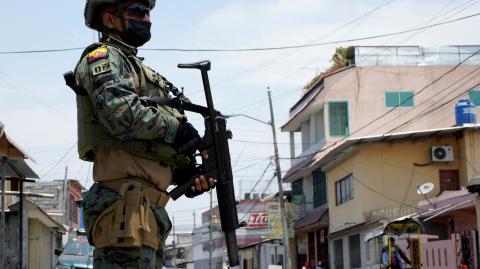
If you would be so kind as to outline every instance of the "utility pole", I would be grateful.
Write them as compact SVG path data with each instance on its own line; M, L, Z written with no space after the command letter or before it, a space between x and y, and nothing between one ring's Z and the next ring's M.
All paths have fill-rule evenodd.
M172 228L173 236L173 240L172 244L175 251L176 245L176 241L175 226L175 218L173 215L172 220Z
M193 228L195 231L196 227L196 214L194 210L193 212Z
M212 239L212 232L213 224L212 226L213 217L213 213L212 209L213 205L213 197L212 195L213 191L211 188L210 193L210 212L209 231L209 269L212 269L212 246L213 248Z
M68 199L67 200L68 192L68 166L66 166L65 169L64 181L63 188L63 208L64 210L63 221L65 225L69 226L68 221L68 207L67 203Z
M275 157L276 170L277 182L278 180L279 195L278 199L280 203L280 209L282 224L283 237L284 257L284 265L286 269L290 269L290 254L289 241L288 228L286 220L285 207L283 189L281 174L280 164L279 159L277 139L276 134L275 125L271 95L271 90L267 87L268 91L268 95L270 108L271 120L270 124L272 129Z

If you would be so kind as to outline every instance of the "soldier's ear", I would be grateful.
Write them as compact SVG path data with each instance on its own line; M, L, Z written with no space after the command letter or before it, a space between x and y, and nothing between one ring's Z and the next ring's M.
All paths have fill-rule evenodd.
M118 19L118 18L111 13L109 12L103 12L101 15L102 22L104 27L109 28L115 28L115 20Z

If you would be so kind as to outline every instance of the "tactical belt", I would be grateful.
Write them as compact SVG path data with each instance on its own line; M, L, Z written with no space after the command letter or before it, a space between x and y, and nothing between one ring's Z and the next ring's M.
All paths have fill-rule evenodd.
M169 201L170 197L166 191L159 190L151 184L140 178L136 178L130 177L132 178L115 179L111 180L101 181L100 184L102 184L106 187L118 193L124 185L126 183L132 183L136 185L140 183L142 187L141 191L147 198L151 204L155 204L163 208L164 208Z

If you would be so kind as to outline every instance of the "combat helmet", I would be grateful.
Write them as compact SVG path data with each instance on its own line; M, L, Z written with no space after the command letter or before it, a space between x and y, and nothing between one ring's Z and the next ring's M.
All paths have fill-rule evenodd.
M119 3L123 1L124 0L87 0L86 3L84 12L85 22L86 26L92 29L99 31L101 31L101 26L99 23L98 13L101 9L102 6L119 4ZM154 9L156 0L142 0L147 3L150 9Z

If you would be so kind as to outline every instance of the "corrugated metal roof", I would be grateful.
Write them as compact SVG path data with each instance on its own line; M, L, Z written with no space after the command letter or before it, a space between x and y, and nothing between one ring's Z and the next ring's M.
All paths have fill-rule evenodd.
M10 138L8 136L5 131L5 127L3 123L1 121L0 123L0 140L5 140L7 147L8 147L12 148L20 153L24 159L28 159L35 163L37 162L24 150L19 146ZM9 154L2 154L2 151L0 151L0 157L12 157L10 156L6 156ZM19 157L21 156L16 156Z
M475 130L480 129L480 124L466 124L462 126L416 131L385 134L350 138L345 140L335 147L329 150L327 146L319 151L314 158L308 164L296 167L295 166L289 169L287 173L284 177L284 180L289 181L296 176L300 171L305 169L312 170L317 169L334 161L339 161L353 152L354 147L363 144L379 143L386 142L410 139L453 135L464 131L465 130L470 129Z
M24 179L22 178L31 179L39 179L39 177L30 167L26 162L25 160L21 159L14 159L10 158L6 160L7 167L6 172L6 177L9 178L19 178Z
M308 213L305 217L295 221L294 228L295 226L295 230L299 230L308 226L315 224L320 224L323 217L324 216L328 213L328 205L326 205L321 207L317 210L312 212L308 212ZM327 222L328 224L328 219Z
M6 178L21 178L38 179L39 177L30 167L26 162L25 159L28 159L35 162L33 158L29 155L21 148L11 139L7 135L5 131L4 124L0 122L0 148L0 165L2 157L6 163Z

